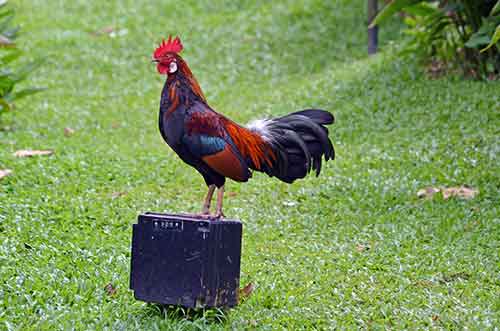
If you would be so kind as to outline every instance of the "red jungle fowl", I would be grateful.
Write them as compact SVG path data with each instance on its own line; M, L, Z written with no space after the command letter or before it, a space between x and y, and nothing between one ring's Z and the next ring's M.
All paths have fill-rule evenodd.
M229 178L239 182L246 182L252 175L252 170L263 172L291 184L294 180L305 177L313 168L319 176L323 155L326 161L334 158L334 148L328 136L328 129L324 126L334 123L334 117L327 111L316 109L298 111L282 117L255 121L244 127L216 112L209 106L199 84L186 63L179 54L183 48L179 37L172 40L171 35L167 41L163 41L155 51L152 59L157 65L158 73L168 75L162 91L160 104L159 127L162 137L184 162L193 167L202 175L208 187L208 193L204 202L201 215L211 218L223 217L222 207L225 179ZM216 186L218 190L215 216L210 214L210 205Z

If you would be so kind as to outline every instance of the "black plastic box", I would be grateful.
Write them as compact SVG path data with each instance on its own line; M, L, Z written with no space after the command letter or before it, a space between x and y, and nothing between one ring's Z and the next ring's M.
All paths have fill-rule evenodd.
M138 216L138 223L133 225L130 286L136 299L148 302L177 305L193 308L212 307L231 307L237 305L239 286L242 228L241 222L230 220L201 220L192 216L154 213L149 212Z

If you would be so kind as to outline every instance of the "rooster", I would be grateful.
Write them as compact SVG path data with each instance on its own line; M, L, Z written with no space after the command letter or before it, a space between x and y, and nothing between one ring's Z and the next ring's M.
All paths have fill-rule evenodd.
M185 61L179 54L184 49L180 39L169 36L167 41L163 40L153 53L152 60L156 64L158 73L167 76L161 95L159 118L159 127L162 137L184 162L193 167L202 175L208 187L208 191L200 215L211 219L224 217L223 208L224 185L227 178L240 182L245 182L252 177L252 171L259 171L288 183L304 177L312 170L320 174L323 156L326 161L335 158L334 148L328 136L328 129L324 126L334 123L334 117L327 111L316 109L308 109L295 112L279 118L257 120L244 127L215 111L210 107L198 83ZM210 214L210 204L217 187L217 200L215 214Z

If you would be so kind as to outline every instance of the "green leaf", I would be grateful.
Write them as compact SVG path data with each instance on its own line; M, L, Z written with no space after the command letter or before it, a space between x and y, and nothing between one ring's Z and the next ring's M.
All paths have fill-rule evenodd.
M2 67L11 62L17 59L22 53L19 49L15 48L4 48L2 53L6 53L4 54L6 55L0 56L0 66Z
M442 14L442 11L437 7L425 2L422 2L405 8L405 12L413 16L427 16L439 14Z
M481 26L477 32L473 34L470 38L465 44L466 47L473 48L478 48L478 47L490 44L494 35L496 30L500 24L500 17L491 17L483 18Z
M498 25L492 37L491 36L491 40L487 47L484 48L480 51L483 52L487 50L500 41L500 25Z
M16 83L21 81L23 80L38 67L39 67L42 61L41 60L37 60L28 63L25 65L13 75L13 79Z
M377 15L370 24L369 29L380 23L386 20L394 14L403 9L410 6L414 5L423 1L424 0L393 0L383 8Z
M433 22L428 26L429 30L427 31L429 31L428 35L430 39L434 39L435 38L442 33L442 32L448 25L452 24L452 20L445 16L441 16L433 20Z
M488 17L482 19L482 23L481 26L477 32L478 33L490 35L494 32L496 27L500 24L500 17Z
M485 35L478 35L476 34L472 36L471 37L465 44L466 47L471 48L478 48L479 46L486 45L490 43L491 39L489 36Z
M12 10L10 10L3 13L0 13L0 18L2 18L2 20L0 22L0 33L3 33L4 30L8 29L9 26L11 22L14 18L14 14Z
M11 106L4 98L0 98L0 111L6 111L10 110Z
M0 18L2 18L9 15L13 15L13 11L12 9L8 9L6 10L1 10L0 13ZM4 6L0 6L0 8L2 7Z
M17 33L20 29L20 27L18 26L11 28L3 31L3 35L9 38L10 39L15 39L17 35Z
M32 95L39 92L46 90L46 88L27 88L25 89L24 89L14 93L11 93L7 96L4 98L8 101L11 102L18 99L23 98L27 96Z
M0 75L0 97L2 97L8 94L13 90L15 83L9 75L5 74L4 75Z
M492 9L490 13L490 16L493 16L500 13L500 0L498 0L494 7Z

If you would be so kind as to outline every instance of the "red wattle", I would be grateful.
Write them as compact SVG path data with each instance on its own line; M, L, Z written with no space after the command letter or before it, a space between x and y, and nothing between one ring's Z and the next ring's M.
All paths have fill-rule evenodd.
M167 74L168 70L168 66L160 63L157 65L157 69L160 74Z

